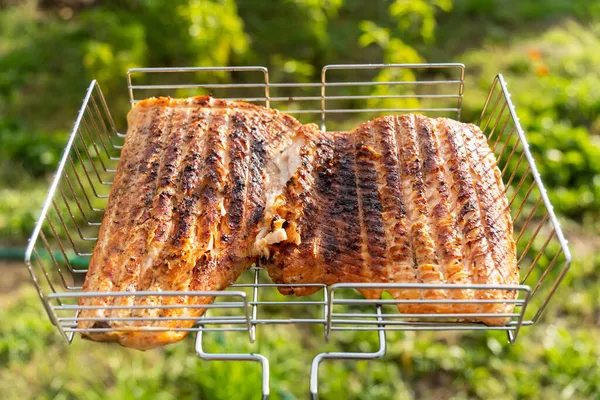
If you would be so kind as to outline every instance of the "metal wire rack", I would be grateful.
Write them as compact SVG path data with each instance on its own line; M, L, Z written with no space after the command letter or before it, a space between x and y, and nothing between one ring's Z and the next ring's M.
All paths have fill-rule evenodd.
M501 170L514 222L522 284L517 286L418 284L374 284L296 285L301 286L323 286L319 293L306 298L284 297L277 292L278 284L271 284L260 266L253 267L226 292L186 292L186 296L210 296L216 298L203 317L195 319L196 325L186 330L197 332L195 351L204 360L246 360L262 363L262 398L269 396L269 362L262 354L208 354L202 346L205 333L213 331L241 332L253 343L257 337L257 330L276 324L311 324L323 327L324 339L329 340L336 331L365 330L377 332L379 349L372 353L351 352L321 353L313 359L310 377L311 396L317 397L319 364L326 359L373 359L385 356L387 331L506 330L509 342L514 343L521 329L537 322L571 264L571 255L540 176L502 75L494 79L477 122L486 135ZM181 97L209 93L220 98L240 100L277 108L297 117L303 122L319 122L323 130L332 127L339 130L347 128L346 121L369 118L385 114L415 112L461 119L465 71L463 64L398 64L328 65L322 69L321 82L305 83L292 82L272 83L266 67L158 68L138 68L129 70L127 77L130 104L151 96L168 95ZM110 190L124 136L118 131L98 83L91 81L27 249L25 262L51 321L69 343L77 331L78 312L86 307L77 305L79 297L129 296L133 293L83 293L81 286L87 270L85 266L91 255ZM389 298L368 300L356 295L356 289L376 289L515 290L519 294L516 300L396 300ZM400 314L395 305L402 303L472 303L514 302L515 312L501 315L467 314ZM504 327L462 322L461 318L506 317L511 319ZM162 292L160 296L180 296L182 292ZM158 293L135 292L134 297ZM89 328L94 331L111 330L107 328ZM239 83L227 83L226 76Z

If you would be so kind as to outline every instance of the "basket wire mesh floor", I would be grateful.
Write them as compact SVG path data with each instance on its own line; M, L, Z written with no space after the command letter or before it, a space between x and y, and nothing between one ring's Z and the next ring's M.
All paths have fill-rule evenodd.
M317 294L302 298L281 296L277 291L278 284L272 284L260 266L254 266L225 292L186 292L186 296L209 296L215 299L204 316L195 320L195 326L186 330L197 332L195 351L204 360L243 360L259 362L262 366L262 397L269 396L269 361L261 354L207 353L202 346L205 333L214 331L239 332L253 342L258 338L257 330L276 324L311 324L323 327L324 340L329 341L336 331L363 330L377 332L379 347L375 352L332 352L315 355L310 372L310 393L315 398L318 392L318 370L321 362L330 359L366 360L384 357L386 350L386 331L504 330L513 344L522 327L536 324L571 264L571 255L538 171L502 75L496 75L479 117L477 123L485 134L501 170L514 223L521 277L521 285L374 284L296 285L323 287ZM385 114L417 112L434 117L445 116L461 120L465 70L463 64L445 63L441 64L398 64L328 65L322 69L321 82L308 83L286 82L272 84L266 67L140 68L128 70L127 77L130 104L151 96L169 95L179 97L206 94L225 99L240 100L275 108L295 116L302 122L319 122L322 129L348 130L348 120L365 120ZM91 255L112 183L124 137L117 129L98 82L91 81L27 249L25 261L50 320L69 343L77 331L78 311L98 306L78 306L79 297L132 296L130 292L95 293L83 292L81 286L87 270L85 266ZM360 297L355 289L375 289L514 290L518 292L516 300L396 300L389 298L369 300ZM400 314L395 305L401 303L438 303L513 302L516 310L508 314ZM507 317L511 319L505 326L489 326L459 321L461 317ZM161 296L179 296L182 292L161 292ZM223 76L234 77L237 83L224 83ZM154 292L135 292L135 296L158 295ZM89 328L94 331L107 331L111 328Z

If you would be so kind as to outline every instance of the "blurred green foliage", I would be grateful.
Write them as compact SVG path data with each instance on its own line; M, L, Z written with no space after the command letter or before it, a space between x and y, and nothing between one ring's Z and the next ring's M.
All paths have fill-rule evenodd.
M574 236L579 258L573 267L540 324L524 330L516 345L510 346L501 334L389 334L389 350L383 362L326 362L321 368L323 398L376 399L447 398L459 399L482 398L598 398L600 394L600 352L598 320L600 313L600 254L597 237L600 212L600 2L585 0L393 0L368 2L361 0L242 0L137 0L126 2L115 0L0 0L0 240L22 244L29 235L89 80L97 78L120 127L129 106L124 75L129 67L155 66L267 65L272 82L319 82L321 66L334 63L406 63L459 61L467 65L463 120L476 122L495 74L501 72L506 79L540 171L556 210ZM202 362L193 355L191 340L160 350L143 353L76 340L68 350L48 322L35 295L27 290L0 312L0 395L2 399L203 398L212 399L255 398L260 374L257 364ZM266 354L271 359L273 396L282 400L306 397L308 366L315 353L323 350L322 332L299 327L259 330L260 342L250 349ZM374 349L377 337L370 333L356 332L338 337L331 349ZM210 350L244 351L249 349L245 336L211 334L207 345ZM418 78L412 70L386 70L371 78L380 81ZM389 86L355 89L349 94L386 96ZM222 82L244 79L234 74L216 74L207 78ZM368 107L391 107L390 101L370 100ZM541 257L539 264L547 267L550 260ZM530 278L538 279L541 267ZM415 106L414 98L404 105Z
M538 168L550 192L553 203L561 214L579 221L597 219L600 208L600 144L598 135L600 126L600 75L596 72L600 61L600 53L591 49L600 49L600 24L582 25L572 20L567 20L539 35L512 40L510 44L484 43L483 48L463 54L460 59L467 65L476 69L477 77L467 81L465 103L467 118L476 118L472 112L484 101L485 91L490 85L489 77L501 70L508 83L523 126L528 136L530 147L536 156Z

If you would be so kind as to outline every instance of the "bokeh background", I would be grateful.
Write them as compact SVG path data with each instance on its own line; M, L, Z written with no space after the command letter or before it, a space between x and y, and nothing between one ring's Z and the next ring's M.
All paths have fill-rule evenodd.
M49 322L29 280L22 261L23 251L89 80L98 79L116 118L121 124L128 108L125 75L128 68L147 66L264 65L270 68L272 82L319 81L321 66L333 63L366 63L465 62L467 70L463 120L475 121L494 76L501 71L509 83L516 106L576 260L540 325L524 329L516 345L509 345L503 333L432 334L428 333L391 333L386 358L372 362L331 362L321 366L321 398L376 399L495 399L514 398L577 399L600 398L600 240L600 2L595 0L417 0L373 1L351 0L186 0L63 0L0 0L0 399L257 399L261 374L257 364L200 361L194 354L192 339L158 350L141 352L76 340L68 347ZM377 344L373 333L352 333L324 348L322 334L296 326L260 331L260 343L251 349L267 354L271 361L271 390L275 399L307 398L310 358L325 348L370 350ZM208 350L247 351L246 336L212 335ZM237 79L222 73L212 78L224 82Z

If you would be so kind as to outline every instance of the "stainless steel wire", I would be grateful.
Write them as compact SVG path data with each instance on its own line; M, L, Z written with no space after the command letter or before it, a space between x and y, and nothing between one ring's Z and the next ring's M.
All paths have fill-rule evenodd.
M269 395L269 363L264 356L257 354L208 354L202 346L203 337L210 332L236 332L248 335L249 343L257 340L258 330L270 325L307 324L322 326L326 341L332 339L337 331L374 331L379 337L379 349L372 353L321 353L312 363L310 389L313 396L317 396L319 363L327 359L373 359L385 355L385 331L390 330L434 331L451 330L506 330L510 342L515 342L522 327L536 324L571 264L571 255L531 152L502 75L498 75L493 81L478 121L494 152L505 183L511 214L514 221L519 263L523 268L520 285L444 285L374 284L298 285L321 288L318 293L309 298L283 297L277 289L291 285L271 284L260 266L252 267L239 282L222 292L167 292L159 295L209 296L215 299L213 303L196 307L209 310L202 318L192 318L196 326L179 329L197 332L196 351L201 358L208 360L247 360L261 363L263 371L262 386L263 398ZM264 67L133 68L127 72L127 86L131 105L146 97L169 94L173 96L211 92L214 96L274 106L309 122L320 122L322 129L343 127L344 120L362 113L364 118L395 112L415 112L460 119L464 89L465 66L461 64L398 64L328 65L321 70L321 82L295 83L270 83L268 69ZM77 305L81 297L123 296L157 296L157 292L90 293L81 291L87 261L91 256L119 157L124 137L117 129L98 83L92 80L85 96L27 248L25 263L50 319L68 342L74 338L80 311L102 307ZM436 300L364 299L356 294L356 289L515 290L516 300ZM399 304L428 304L514 303L515 311L504 314L400 314L395 306ZM509 318L507 325L491 326L465 321L483 318ZM105 308L175 308L183 306L106 306ZM384 82L377 81L374 75L385 70L392 72ZM235 74L237 83L222 81L223 74ZM151 318L133 317L110 320L152 321ZM108 331L113 328L88 328L94 331Z

